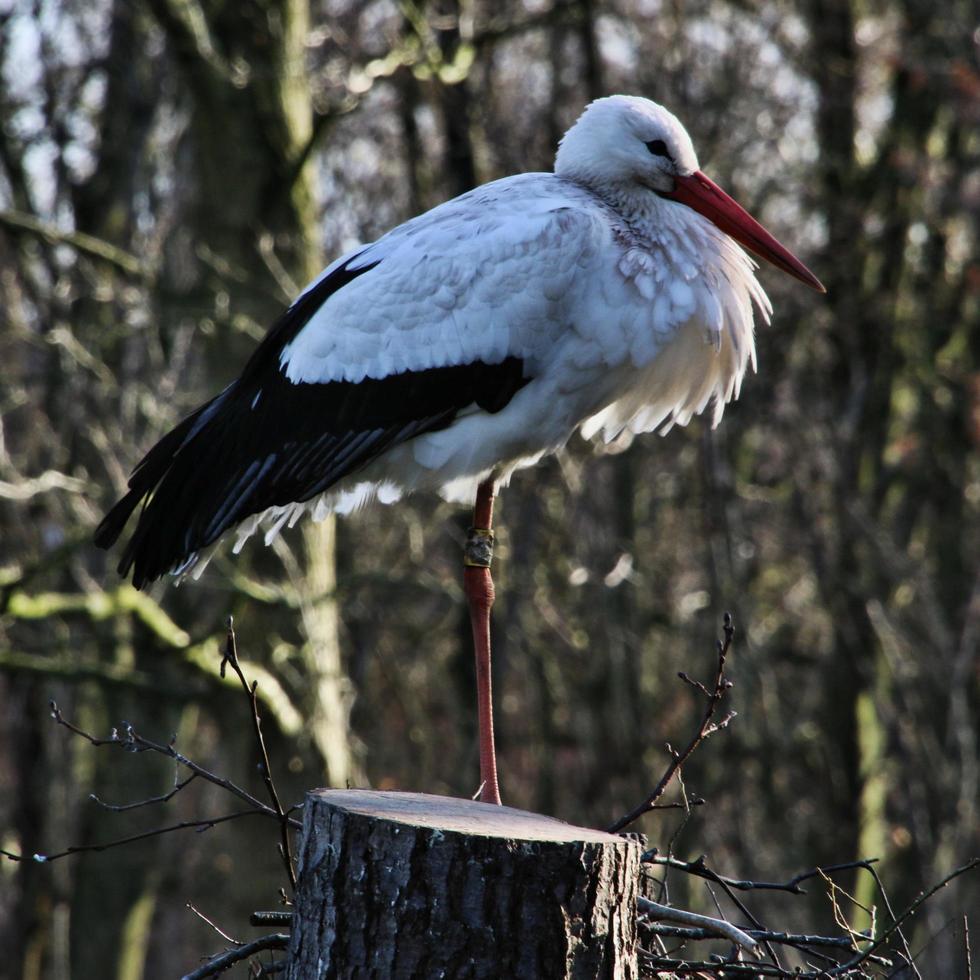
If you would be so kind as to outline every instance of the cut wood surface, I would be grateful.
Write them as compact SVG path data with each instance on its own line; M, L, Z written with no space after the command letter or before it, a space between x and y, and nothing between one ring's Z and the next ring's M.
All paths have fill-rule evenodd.
M640 849L633 841L513 808L421 794L348 790L317 790L307 795L287 978L297 980L331 977L412 980L435 978L506 978L537 980L631 980L636 977L636 912Z

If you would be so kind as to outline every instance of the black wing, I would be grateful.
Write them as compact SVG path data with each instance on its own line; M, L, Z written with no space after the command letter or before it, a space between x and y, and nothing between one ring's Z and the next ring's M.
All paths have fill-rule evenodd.
M350 270L347 263L308 291L277 321L251 357L239 379L165 435L132 472L128 492L103 519L95 534L96 545L107 549L118 539L134 509L145 499L136 528L120 559L119 570L124 576L131 570L137 588L176 568L246 518L274 506L309 500L398 444L449 425L461 409L475 403L488 412L500 411L526 382L521 359L510 357L495 365L479 362L407 372L359 382L291 383L281 372L278 353L311 318L328 296L374 265Z

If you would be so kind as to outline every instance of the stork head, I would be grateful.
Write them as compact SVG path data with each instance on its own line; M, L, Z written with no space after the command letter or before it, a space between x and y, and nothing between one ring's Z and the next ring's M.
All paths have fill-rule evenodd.
M725 192L700 171L697 157L687 131L675 116L659 104L640 97L617 95L593 101L561 140L555 162L555 174L585 184L600 194L629 199L649 194L697 211L750 251L822 293L825 287L808 269Z

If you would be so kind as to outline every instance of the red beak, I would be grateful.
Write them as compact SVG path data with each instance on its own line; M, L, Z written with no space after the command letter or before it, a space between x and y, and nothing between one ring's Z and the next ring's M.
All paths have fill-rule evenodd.
M754 253L817 291L826 292L825 287L809 269L715 183L698 170L688 176L676 176L673 192L659 192L663 197L675 200L702 214L724 232Z

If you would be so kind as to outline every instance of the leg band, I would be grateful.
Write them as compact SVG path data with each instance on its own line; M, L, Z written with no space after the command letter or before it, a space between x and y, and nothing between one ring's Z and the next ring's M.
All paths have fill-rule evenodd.
M469 528L464 548L464 567L490 568L493 555L494 534L492 530L477 528Z

